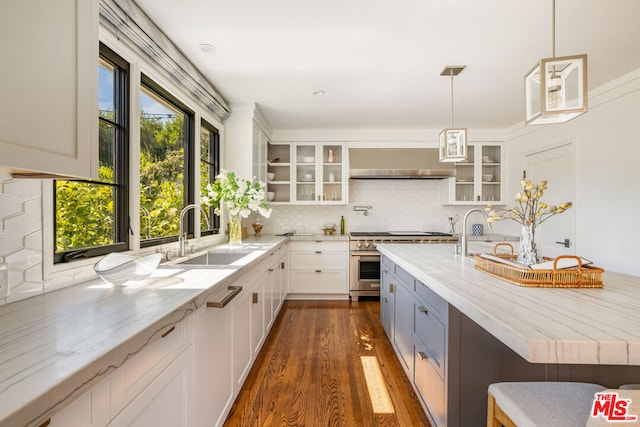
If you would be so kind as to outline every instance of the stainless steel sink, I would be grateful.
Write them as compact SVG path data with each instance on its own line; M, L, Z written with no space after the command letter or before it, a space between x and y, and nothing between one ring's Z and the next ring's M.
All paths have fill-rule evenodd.
M227 252L217 251L209 251L201 255L176 263L177 264L202 265L212 265L223 266L232 264L250 254L252 252L244 251L231 251Z

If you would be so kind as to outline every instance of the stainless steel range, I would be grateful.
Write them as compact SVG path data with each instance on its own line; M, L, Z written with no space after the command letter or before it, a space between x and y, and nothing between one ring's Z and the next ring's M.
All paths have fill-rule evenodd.
M350 232L350 296L353 301L357 301L360 296L379 296L380 282L380 256L376 246L381 243L407 243L418 244L451 243L458 241L458 236L447 233L435 232L421 232L410 231L406 232Z

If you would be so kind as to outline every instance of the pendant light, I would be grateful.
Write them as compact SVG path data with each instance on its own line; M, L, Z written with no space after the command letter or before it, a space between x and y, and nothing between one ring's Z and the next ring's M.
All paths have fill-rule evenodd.
M458 75L466 66L462 66L446 66L440 75L443 76L450 76L451 92L451 127L443 129L440 133L439 138L439 158L440 162L458 162L467 159L467 128L454 128L453 97L453 77Z
M559 57L555 57L555 0L552 0L552 57L542 59L525 77L525 124L540 124L563 123L580 115L587 111L587 54Z

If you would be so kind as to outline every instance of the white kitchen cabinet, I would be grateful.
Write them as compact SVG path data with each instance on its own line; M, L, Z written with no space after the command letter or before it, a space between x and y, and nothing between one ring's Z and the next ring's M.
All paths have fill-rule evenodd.
M165 327L158 337L149 343L140 351L110 375L111 386L110 390L111 396L111 418L115 416L132 401L183 352L192 345L192 319L190 315L184 320L174 325Z
M109 407L109 380L107 379L101 381L74 400L67 406L50 418L49 427L65 427L72 426L93 427L106 426L110 420Z
M252 357L256 357L261 348L265 338L266 325L268 325L267 314L269 310L267 307L267 294L268 278L264 273L264 264L263 262L251 279L251 283L248 284L248 289L251 294L251 337Z
M267 144L267 172L274 174L273 179L267 179L267 192L274 192L274 199L269 203L280 204L289 204L291 201L291 192L292 186L291 181L292 177L291 168L291 144L287 143L275 143L271 142Z
M330 294L348 296L348 241L323 241L290 241L290 293L290 297L295 298L295 294L312 294L325 295Z
M159 375L116 417L111 421L110 426L115 427L127 426L132 427L177 426L182 426L186 427L194 425L192 389L192 382L194 377L193 368L193 347L190 346Z
M267 182L267 148L269 141L268 134L269 130L266 122L258 109L254 106L232 106L232 112L229 118L225 121L224 134L224 161L225 169L235 172L237 176L247 179L256 178L263 182Z
M491 143L477 143L469 143L468 150L468 157L466 161L456 163L456 176L442 181L441 194L442 204L457 205L484 205L488 203L500 204L504 197L504 187L502 180L505 174L503 161L504 157L504 144L499 142Z
M292 143L269 143L267 171L275 174L274 179L269 181L268 190L275 193L274 203L338 205L348 203L348 179L349 175L348 152L345 143L305 143L296 142Z
M228 305L224 307L208 307L204 304L194 315L194 349L195 371L197 375L195 383L195 425L201 427L222 425L233 403L234 393L232 371L232 347L233 343L232 314L232 306ZM207 302L220 300L219 296L213 295ZM221 293L226 293L223 289Z
M98 2L94 0L52 0L44 1L27 0L23 1L3 1L0 6L0 55L4 65L0 82L0 170L19 172L38 172L83 177L97 177L98 163Z
M252 303L252 297L253 289L248 287L236 297L232 306L233 326L233 373L234 395L238 393L251 368L254 358L252 336L252 314L253 310ZM244 286L248 283L244 280L238 280L239 284Z

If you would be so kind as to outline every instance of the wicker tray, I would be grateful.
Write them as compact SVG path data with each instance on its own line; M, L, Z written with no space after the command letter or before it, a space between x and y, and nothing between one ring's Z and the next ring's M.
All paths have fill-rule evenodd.
M579 288L603 288L602 276L603 268L591 266L583 266L581 257L564 255L554 259L543 258L548 261L554 260L554 269L539 270L515 267L475 255L475 268L485 273L517 285L527 287ZM514 262L518 257L514 254L513 246L507 243L495 244L493 255ZM557 261L563 258L577 259L578 268L557 269ZM498 254L496 250L500 246L506 246L511 247L511 254Z

